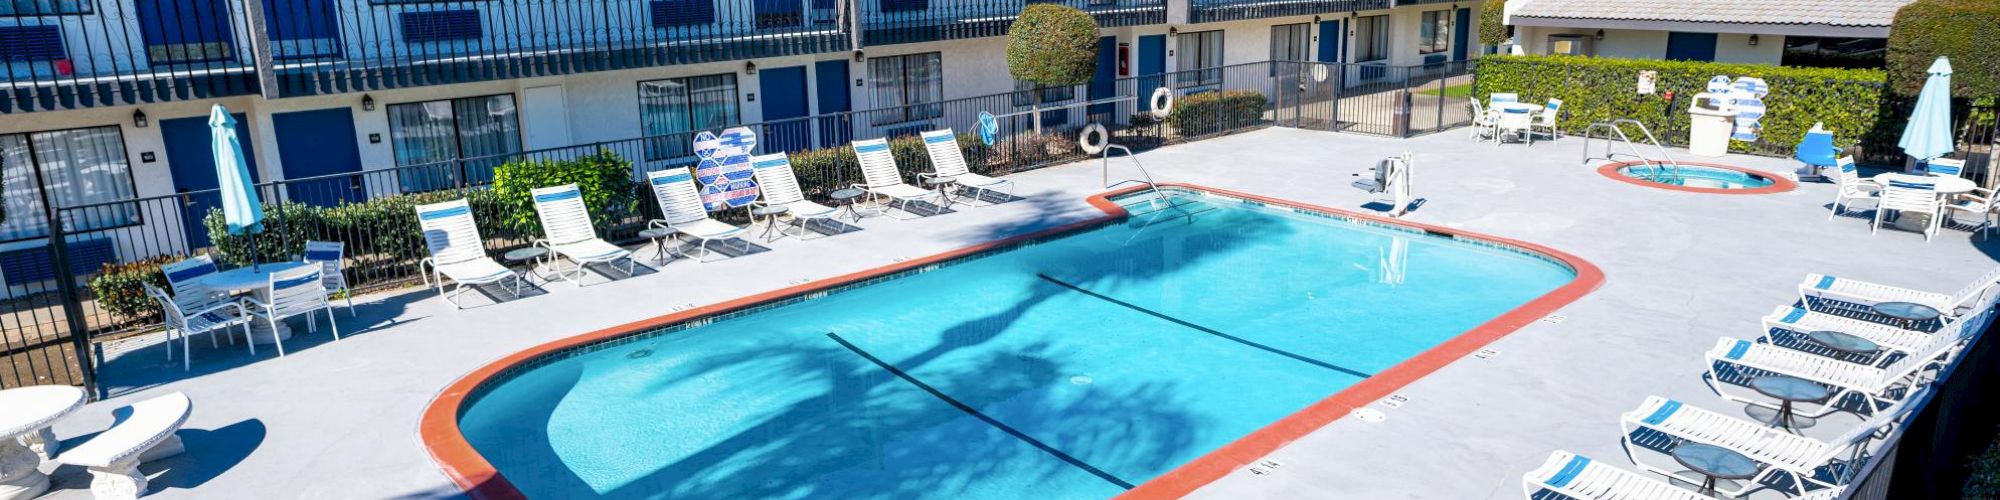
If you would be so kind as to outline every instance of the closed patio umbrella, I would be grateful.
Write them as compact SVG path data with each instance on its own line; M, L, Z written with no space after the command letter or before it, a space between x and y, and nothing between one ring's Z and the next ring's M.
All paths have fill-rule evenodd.
M1910 156L1922 163L1955 151L1955 144L1952 130L1950 77L1953 71L1946 57L1938 57L1927 71L1929 75L1920 93L1914 109L1898 145Z
M254 234L260 227L264 214L244 157L241 141L237 134L236 122L225 107L219 104L213 106L209 120L212 141L211 150L216 168L222 207L228 233L232 235L245 235L250 237L250 260L254 270L258 262L258 253Z

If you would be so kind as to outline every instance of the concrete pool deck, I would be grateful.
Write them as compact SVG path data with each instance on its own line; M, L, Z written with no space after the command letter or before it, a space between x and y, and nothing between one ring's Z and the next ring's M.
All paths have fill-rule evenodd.
M1406 219L1542 244L1592 261L1608 276L1603 287L1558 311L1564 321L1533 323L1489 346L1497 355L1459 359L1397 392L1406 399L1377 424L1344 417L1270 454L1285 465L1268 475L1236 471L1196 492L1196 497L1519 498L1520 474L1540 464L1550 450L1568 449L1627 469L1616 418L1651 394L1676 398L1707 409L1742 414L1703 384L1702 355L1719 336L1753 337L1772 306L1794 302L1796 281L1810 271L1948 292L1994 264L1996 247L1963 230L1946 230L1928 244L1918 233L1887 230L1871 237L1863 218L1825 219L1832 186L1808 182L1789 192L1757 195L1715 195L1654 189L1610 180L1579 162L1579 138L1500 147L1468 140L1462 130L1403 140L1286 129L1270 129L1154 150L1139 156L1158 181L1197 184L1358 211L1371 197L1347 185L1379 158L1414 150L1413 192L1428 201ZM69 442L109 425L118 407L168 391L187 392L196 408L183 432L188 454L147 466L158 498L337 498L454 497L460 494L430 459L417 435L417 419L441 387L494 359L550 340L931 254L1099 216L1084 198L1103 190L1097 161L1013 174L1021 201L909 221L870 217L855 234L766 244L772 251L702 264L679 261L615 282L593 274L588 286L548 285L548 292L515 302L455 311L426 290L365 297L341 324L348 337L335 344L323 333L296 337L283 360L264 349L256 359L239 349L197 349L194 372L184 372L155 345L109 349L99 380L112 396L57 424L56 433ZM86 498L88 477L79 467L56 469L55 498ZM1716 161L1770 172L1789 171L1794 161L1733 155ZM1806 433L1824 438L1859 419L1837 414ZM1127 162L1113 160L1112 179L1137 177Z

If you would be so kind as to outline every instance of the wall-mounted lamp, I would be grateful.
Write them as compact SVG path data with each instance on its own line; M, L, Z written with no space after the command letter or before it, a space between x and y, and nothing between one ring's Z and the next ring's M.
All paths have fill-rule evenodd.
M1748 45L1753 46L1757 46L1760 41L1758 34L1751 34L1748 39Z
M755 75L757 71L756 65L750 61L746 61L745 66L745 74Z
M1173 27L1174 26L1169 26L1167 33L1169 37L1177 37L1177 28Z
M1312 22L1316 24L1321 22L1321 17L1317 15L1315 15Z
M862 50L854 50L854 62L859 63L864 62L865 55Z
M147 115L141 110L135 110L133 114L133 123L136 128L148 128L149 122Z
M1605 30L1600 29L1595 32L1594 39L1600 41L1605 40Z
M361 100L361 106L364 111L374 111L376 107L376 103L372 96L365 93Z

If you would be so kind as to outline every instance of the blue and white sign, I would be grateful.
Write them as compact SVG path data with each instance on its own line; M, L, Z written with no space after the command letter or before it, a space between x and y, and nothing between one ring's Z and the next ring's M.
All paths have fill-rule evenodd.
M1731 138L1740 141L1756 141L1761 131L1761 118L1766 114L1766 107L1761 99L1769 94L1768 84L1760 78L1742 77L1735 80L1731 85L1729 91L1738 112Z
M754 170L749 159L756 146L756 134L748 127L734 127L715 135L705 131L694 136L693 148L699 160L695 170L696 179L703 185L701 195L706 209L712 211L745 206L757 198L758 188L754 181Z
M1710 93L1725 93L1730 91L1732 86L1732 82L1730 78L1725 75L1718 75L1711 78L1708 83L1706 89Z
M999 126L997 120L990 112L983 111L978 115L977 131L983 143L989 146L993 145L997 140L997 135L999 130Z

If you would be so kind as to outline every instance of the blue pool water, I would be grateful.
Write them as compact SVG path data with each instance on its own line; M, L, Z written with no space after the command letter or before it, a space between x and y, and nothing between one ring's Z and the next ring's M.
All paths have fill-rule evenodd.
M542 364L490 387L462 413L460 423L467 440L517 487L533 497L704 498L1102 498L1153 478L1569 282L1573 271L1542 259L1436 236L1377 228L1211 198L1191 205L1203 212L1193 218L1135 215L1132 219L837 292L611 344Z
M1678 166L1679 176L1669 173L1664 176L1657 174L1657 167L1636 165L1619 168L1618 172L1622 175L1652 182L1690 187L1718 189L1749 189L1770 186L1775 182L1770 178L1728 169L1690 165Z

